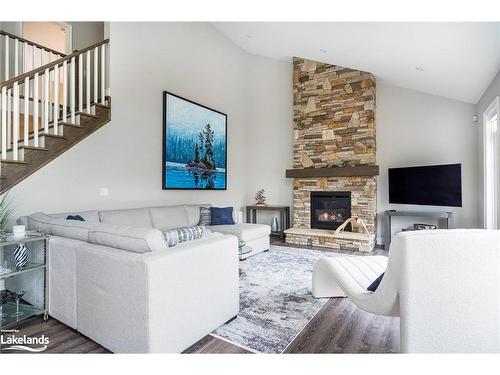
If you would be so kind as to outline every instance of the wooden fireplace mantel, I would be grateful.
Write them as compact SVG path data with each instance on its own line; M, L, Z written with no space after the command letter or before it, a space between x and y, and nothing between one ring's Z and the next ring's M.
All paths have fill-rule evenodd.
M346 167L338 167L316 168L286 169L286 178L302 178L325 177L340 177L363 176L375 176L379 175L379 165L360 165L362 166Z

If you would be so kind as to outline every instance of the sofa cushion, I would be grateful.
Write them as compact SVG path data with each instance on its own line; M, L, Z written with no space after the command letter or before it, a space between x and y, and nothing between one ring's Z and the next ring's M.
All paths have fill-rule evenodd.
M50 225L55 219L41 212L38 212L28 216L27 221L27 226L29 230L34 230L48 234L51 234L50 229Z
M208 227L213 231L237 236L240 241L248 242L249 241L270 235L271 229L269 225L259 224L240 223L242 224L226 225L219 225Z
M199 225L206 226L210 226L211 224L211 207L199 207L200 215Z
M152 228L146 228L134 226L103 224L98 224L89 233L89 242L95 244L107 246L138 253L145 253L155 251L159 251L167 249L166 243L162 233L158 229Z
M173 229L181 228L189 226L189 222L185 207L182 204L177 206L153 207L149 208L150 213L153 227L158 229L163 232Z
M222 208L216 207L212 207L210 211L211 211L211 224L212 226L217 225L231 225L235 224L235 223L233 219L233 207L226 207Z
M67 220L63 218L59 219L54 219L50 225L50 234L57 236L79 240L83 241L88 242L89 238L89 231L97 225L100 225L96 223L90 223L83 221Z
M192 241L196 239L201 238L204 230L204 226L194 226L192 227L188 227L176 229L164 232L165 239L168 247L172 247L180 243Z
M79 212L79 211L70 212L54 214L50 214L51 217L58 219L63 218L67 218L67 216L80 216L87 222L98 223L100 222L99 217L99 212L96 210L92 210L90 211L83 211Z
M145 208L139 208L137 209L130 209L114 210L100 211L99 214L100 222L107 224L118 225L133 226L145 228L152 228L153 226L150 214L149 209Z

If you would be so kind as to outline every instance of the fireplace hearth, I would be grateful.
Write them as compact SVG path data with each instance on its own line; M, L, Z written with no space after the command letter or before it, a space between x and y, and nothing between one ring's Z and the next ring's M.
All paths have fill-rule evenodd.
M338 228L343 222L351 217L351 192L323 192L311 191L311 210L311 221L310 225L311 229L327 229L334 230ZM350 225L347 225L346 230L350 231L351 229Z

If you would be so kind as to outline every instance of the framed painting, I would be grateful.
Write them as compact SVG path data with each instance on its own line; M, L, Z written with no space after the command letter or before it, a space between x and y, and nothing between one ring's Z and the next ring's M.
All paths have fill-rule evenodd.
M162 165L162 189L201 190L227 190L227 115L223 113L165 91L163 91L163 142Z

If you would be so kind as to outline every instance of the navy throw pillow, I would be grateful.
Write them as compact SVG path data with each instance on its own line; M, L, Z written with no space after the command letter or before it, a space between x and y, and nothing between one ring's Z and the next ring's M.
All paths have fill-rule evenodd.
M220 208L218 207L211 207L210 211L211 213L211 225L231 225L235 224L233 218L233 208L231 207Z
M371 286L368 286L367 290L371 292L375 292L377 289L379 285L382 280L385 273L386 272L384 272L372 282L373 283L369 285Z
M68 215L66 218L66 220L70 220L85 221L80 215Z

